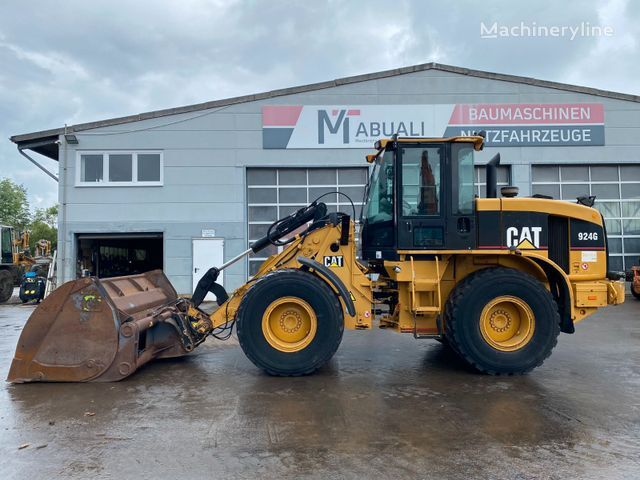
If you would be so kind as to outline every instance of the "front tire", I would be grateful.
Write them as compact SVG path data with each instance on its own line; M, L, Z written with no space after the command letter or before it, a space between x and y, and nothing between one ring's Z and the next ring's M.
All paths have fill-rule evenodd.
M338 299L332 290L324 281L312 274L301 270L288 269L273 272L261 278L247 291L240 304L237 316L237 332L240 345L247 357L257 366L272 375L283 376L296 376L310 374L328 362L335 353L341 341L344 327L342 307Z
M460 356L478 371L489 374L524 374L541 365L555 347L560 330L559 325L560 321L557 306L550 292L540 282L530 275L513 269L499 267L480 270L468 276L454 290L447 301L445 317L446 335Z

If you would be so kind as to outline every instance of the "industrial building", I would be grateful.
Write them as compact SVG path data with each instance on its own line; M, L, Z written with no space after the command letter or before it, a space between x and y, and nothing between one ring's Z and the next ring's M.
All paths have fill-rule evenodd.
M522 196L541 194L572 201L579 195L597 195L596 206L606 215L612 270L628 269L640 257L640 96L534 79L430 63L319 83L14 136L10 139L30 158L34 152L59 161L59 234L58 275L61 282L83 275L116 276L162 267L180 294L188 294L205 270L244 251L251 242L265 234L268 224L326 193L338 191L352 199L359 212L369 171L363 156L371 151L375 139L397 133L402 136L445 136L482 130L487 131L487 147L475 157L481 166L498 151L503 158L498 177L500 185L516 185ZM257 269L264 255L240 262L224 272L223 283L229 290L239 286ZM352 211L346 196L332 193L323 198L331 210ZM484 195L483 167L476 168L477 194Z

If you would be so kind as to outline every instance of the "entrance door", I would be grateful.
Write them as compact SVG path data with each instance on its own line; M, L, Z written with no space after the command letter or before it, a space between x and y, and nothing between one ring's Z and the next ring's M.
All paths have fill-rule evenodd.
M445 161L445 147L441 145L428 145L420 146L408 145L399 147L399 162L401 166L399 173L400 188L397 208L398 212L398 249L434 249L445 248L445 210L442 180L446 166Z
M194 290L198 282L207 271L212 267L220 267L224 262L224 239L220 238L197 238L192 241L193 250L192 291ZM209 292L205 297L205 301L216 301L216 296ZM223 285L223 273L221 271L216 283Z
M476 243L474 206L473 163L473 145L465 143L448 145L409 144L399 147L400 155L399 189L397 205L398 219L398 249L473 249Z

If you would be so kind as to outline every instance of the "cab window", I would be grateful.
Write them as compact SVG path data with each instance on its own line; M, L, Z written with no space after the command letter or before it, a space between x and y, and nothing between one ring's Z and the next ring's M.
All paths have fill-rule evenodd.
M443 168L440 147L432 148L402 148L402 216L439 216L441 211L440 192L441 170Z
M473 213L474 191L474 151L472 146L467 144L452 145L452 164L454 179L458 179L454 185L453 206L452 211L454 215L469 215Z
M370 181L367 202L366 220L368 224L372 224L393 220L393 186L394 180L393 151L386 151L384 154L379 156L374 167Z

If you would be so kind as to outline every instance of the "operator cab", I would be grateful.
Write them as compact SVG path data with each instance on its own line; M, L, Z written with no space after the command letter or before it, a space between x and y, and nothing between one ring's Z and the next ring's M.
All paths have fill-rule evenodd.
M474 136L437 139L395 138L376 142L377 153L366 157L374 166L367 189L366 203L362 216L362 259L367 260L398 260L398 250L447 250L472 249L476 247L476 232L474 190L474 151L482 148L484 137Z

